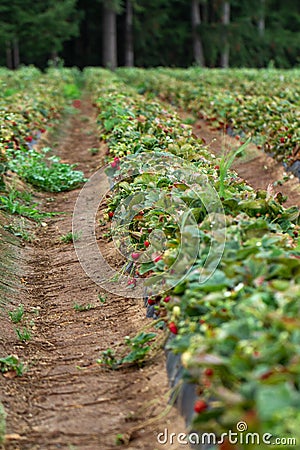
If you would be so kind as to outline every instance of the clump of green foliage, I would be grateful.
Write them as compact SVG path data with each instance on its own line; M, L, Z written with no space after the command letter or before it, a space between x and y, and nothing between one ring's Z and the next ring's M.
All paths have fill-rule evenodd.
M75 170L76 165L74 164L61 163L59 157L55 156L46 156L50 152L50 148L45 148L40 152L33 149L22 149L8 152L8 167L27 182L44 191L55 192L67 191L75 188L85 181L83 172Z

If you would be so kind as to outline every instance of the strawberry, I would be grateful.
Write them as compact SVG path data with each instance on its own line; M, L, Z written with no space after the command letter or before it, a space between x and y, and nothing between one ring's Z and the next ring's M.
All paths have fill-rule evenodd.
M285 142L285 138L283 137L281 137L280 140L281 143L284 143Z
M131 256L133 260L137 260L140 256L140 253L136 252L133 252L131 255Z
M119 167L119 163L114 160L111 164L111 167L114 168L118 168Z
M112 219L114 215L114 212L112 211L111 210L108 214L109 218Z
M160 261L161 259L162 261L162 256L160 255L156 257L155 256L154 261L155 263Z
M174 322L170 322L168 326L171 333L172 333L176 335L178 333L178 329L176 324Z
M166 296L163 301L166 303L168 303L170 301L171 297L170 296Z
M32 142L33 138L32 136L28 136L24 139L28 142Z
M144 245L147 249L150 245L150 242L147 240L145 242L144 240Z
M79 100L74 100L72 104L74 106L72 107L79 108L80 108L81 104L81 101Z
M194 405L194 411L199 414L200 413L206 410L208 406L208 404L203 400L197 400Z
M150 298L148 300L148 305L154 305L156 302L154 299Z
M221 168L219 167L221 166L218 165L214 166L215 171L216 170L219 170Z
M206 368L204 372L204 375L208 377L209 377L213 376L214 372L215 371L211 368Z

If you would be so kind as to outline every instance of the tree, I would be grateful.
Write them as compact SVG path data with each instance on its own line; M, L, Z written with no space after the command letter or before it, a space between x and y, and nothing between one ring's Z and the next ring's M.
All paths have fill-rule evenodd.
M265 0L260 0L259 16L258 21L258 31L260 36L263 37L265 32Z
M199 0L192 0L191 7L192 32L193 42L193 51L194 59L197 64L202 67L205 66L203 47L201 37L199 33L199 28L201 24L201 18L199 6Z
M117 67L118 63L117 58L117 14L122 12L123 4L122 0L102 0L103 4L103 15L102 19L103 35L102 43L103 63L104 67L107 67L113 70Z
M46 54L49 56L56 54L61 51L63 47L63 43L78 33L79 29L78 25L80 17L76 10L76 0L63 0L59 2L55 0L37 0L34 2L27 0L2 0L0 6L0 41L2 48L6 48L7 65L10 66L12 60L14 68L18 67L20 60L20 55L23 52L33 58Z
M129 67L134 66L134 48L133 25L133 8L132 1L130 0L126 0L126 4L125 27L125 66Z
M222 42L223 48L221 52L221 67L224 68L228 68L229 66L229 60L230 46L228 36L228 30L230 22L230 2L227 0L223 0L222 7L222 26L223 24Z

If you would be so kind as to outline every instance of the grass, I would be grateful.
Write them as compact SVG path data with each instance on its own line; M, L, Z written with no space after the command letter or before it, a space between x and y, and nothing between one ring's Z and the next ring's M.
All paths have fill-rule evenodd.
M1 196L0 194L0 209L1 209L13 215L15 214L32 219L36 221L40 221L40 220L54 214L43 213L36 208L37 204L29 204L29 202L24 199L24 194L19 192L18 190L13 189Z
M13 310L8 312L10 318L13 323L19 323L23 319L24 313L24 308L22 304L20 304L17 308Z
M71 243L77 241L80 237L81 233L75 232L76 233L69 232L60 237L61 242L66 243Z

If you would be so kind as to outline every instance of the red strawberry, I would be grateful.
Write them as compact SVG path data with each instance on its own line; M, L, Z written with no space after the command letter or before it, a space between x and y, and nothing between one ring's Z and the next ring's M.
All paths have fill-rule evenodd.
M171 297L170 296L166 296L163 301L167 303L170 301Z
M144 240L144 245L147 249L150 245L150 242L147 240L145 242Z
M79 100L74 100L72 104L73 104L73 107L78 108L80 108L81 104L81 101Z
M32 136L28 136L24 139L28 142L30 142L34 139L33 138Z
M216 170L219 170L221 168L219 167L221 166L218 165L214 166L215 171Z
M118 162L114 160L111 164L111 167L114 168L119 168L119 163Z
M281 143L284 143L285 142L285 138L283 137L281 137L280 140Z
M194 411L199 414L200 413L207 409L208 405L204 400L197 400L194 405Z
M110 219L113 218L114 214L113 210L112 212L111 210L108 214L108 215Z
M133 252L131 255L131 256L133 260L137 260L140 256L140 253L136 252Z
M178 332L178 329L175 323L174 322L170 322L168 326L171 333L175 334L175 336Z
M150 298L148 300L148 305L154 305L156 302L154 299Z
M154 262L160 262L158 261L162 260L162 256L161 255L157 256L155 259L154 257Z
M204 372L204 375L208 377L209 377L213 376L214 372L215 371L211 368L206 368Z

